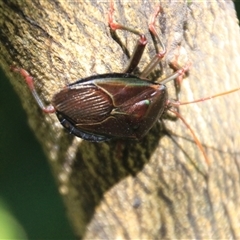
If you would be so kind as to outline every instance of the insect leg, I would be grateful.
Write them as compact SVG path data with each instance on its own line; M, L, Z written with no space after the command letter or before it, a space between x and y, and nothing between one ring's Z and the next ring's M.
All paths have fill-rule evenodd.
M159 63L165 55L166 54L166 50L165 46L158 35L156 31L155 26L157 16L160 12L161 11L161 7L159 6L157 6L154 12L151 16L149 22L149 30L152 36L157 40L156 43L157 43L161 46L162 50L163 51L159 51L157 46L156 44L157 52L157 53L151 61L145 68L141 74L140 77L142 78L146 78L154 69Z
M46 113L54 113L55 111L54 107L52 105L46 106L40 98L34 86L34 83L33 78L27 71L22 68L20 68L12 66L11 69L11 70L15 72L19 72L22 76L27 84L32 94L40 108Z
M144 50L147 43L147 39L146 39L145 35L134 29L124 26L113 21L113 18L114 8L112 0L110 4L110 9L108 15L108 19L109 27L110 27L112 31L121 30L129 31L130 32L134 34L139 36L140 38L138 39L131 57L129 61L128 65L123 72L127 73L131 73L137 66L142 56Z

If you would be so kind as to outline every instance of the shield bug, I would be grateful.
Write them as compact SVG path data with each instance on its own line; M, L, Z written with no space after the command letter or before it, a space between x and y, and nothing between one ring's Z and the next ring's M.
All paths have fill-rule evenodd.
M113 22L113 14L114 10L112 3L108 17L110 29L114 31L118 29L127 31L140 36L128 65L123 73L110 73L97 75L85 78L68 85L59 92L54 95L50 106L45 106L38 94L34 86L33 79L25 69L12 67L12 71L18 71L24 78L36 101L42 110L46 113L51 113L55 112L61 124L72 134L85 140L96 142L109 140L117 138L126 138L138 140L145 136L167 108L168 95L166 86L162 84L173 79L182 77L187 68L183 68L164 80L163 83L151 82L146 78L154 68L162 59L166 52L165 48L155 30L155 21L156 17L160 11L160 7L158 7L150 19L149 30L156 38L162 49L146 67L139 77L132 74L131 73L137 66L141 58L147 42L145 35L135 30Z

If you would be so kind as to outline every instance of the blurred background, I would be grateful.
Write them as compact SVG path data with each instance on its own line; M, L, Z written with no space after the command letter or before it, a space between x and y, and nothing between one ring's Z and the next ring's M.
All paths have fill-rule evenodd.
M18 97L4 74L0 68L0 239L74 239L74 235L66 217L63 202L58 192L46 158L40 146L29 127L25 112L24 112ZM240 2L234 2L238 13L238 20L240 13Z
M65 215L64 206L51 173L50 167L40 145L28 125L28 121L19 99L9 82L0 70L0 239L74 239L72 230Z

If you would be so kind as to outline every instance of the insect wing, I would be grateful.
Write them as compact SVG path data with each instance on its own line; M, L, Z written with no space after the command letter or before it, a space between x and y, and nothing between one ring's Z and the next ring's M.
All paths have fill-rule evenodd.
M96 124L102 121L109 116L113 106L112 105L111 99L109 96L93 85L79 85L70 88L66 88L54 96L53 103L55 109L70 120L77 124Z

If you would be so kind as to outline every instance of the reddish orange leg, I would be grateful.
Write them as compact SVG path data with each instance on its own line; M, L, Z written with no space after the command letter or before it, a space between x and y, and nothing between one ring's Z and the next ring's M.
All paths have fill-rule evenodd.
M147 39L146 39L145 35L136 30L130 28L119 24L115 22L114 22L113 18L114 8L113 3L111 0L110 9L108 14L108 18L109 26L113 31L119 30L123 30L128 31L140 37L137 42L135 48L127 66L124 71L126 73L131 73L137 66L142 56L144 50L147 43Z
M192 64L187 64L187 65L178 70L169 76L157 82L160 82L162 84L166 84L168 82L173 80L177 78L183 78L185 74L189 69L191 65Z
M164 45L156 31L155 26L157 17L161 10L161 7L158 5L155 10L153 14L151 16L149 22L149 30L155 39L157 39L157 43L161 46L162 50L163 51L156 50L158 51L154 58L151 61L145 68L141 74L140 77L142 78L146 78L154 69L159 63L165 55L166 54L166 50L165 45Z
M11 70L15 72L19 72L22 76L27 84L31 92L40 108L46 113L53 113L55 112L55 108L52 105L46 106L45 105L40 98L34 86L34 83L33 78L27 71L22 68L14 67L16 66L11 66Z

